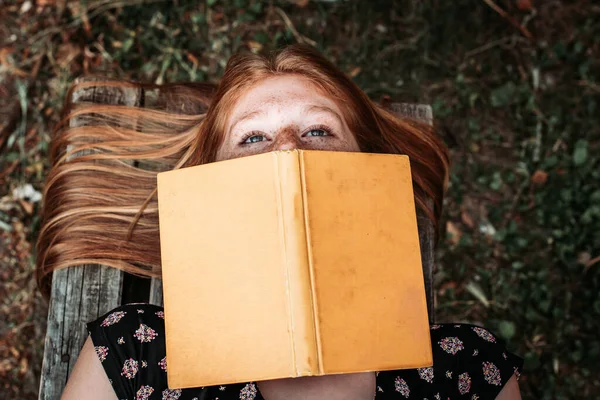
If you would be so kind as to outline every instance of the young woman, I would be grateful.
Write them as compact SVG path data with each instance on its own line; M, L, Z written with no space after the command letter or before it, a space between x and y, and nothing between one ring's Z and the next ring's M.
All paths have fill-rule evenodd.
M38 277L42 290L47 289L49 273L56 269L84 263L104 264L147 276L159 274L160 262L156 199L154 195L156 170L183 167L284 149L296 149L405 154L410 157L416 204L437 226L448 177L448 151L429 126L401 119L373 102L342 72L310 47L294 45L267 57L243 53L232 57L218 86L180 86L175 88L181 107L176 113L129 107L92 105L70 111L59 128L52 154L54 167L46 187L44 222L39 242ZM518 379L523 360L506 350L498 338L483 328L470 325L431 325L431 333L434 361L433 367L410 370L373 372L253 382L215 387L175 390L167 389L163 310L156 306L137 304L123 306L88 324L89 335L63 394L64 399L384 399L442 399L455 398L478 399L519 399ZM155 171L141 171L122 159L153 160ZM86 127L74 128L64 124L73 118L85 119ZM70 159L68 155L94 148L91 154ZM205 105L209 107L205 114L194 113ZM64 193L75 184L82 189ZM66 142L73 146L70 153L65 152Z

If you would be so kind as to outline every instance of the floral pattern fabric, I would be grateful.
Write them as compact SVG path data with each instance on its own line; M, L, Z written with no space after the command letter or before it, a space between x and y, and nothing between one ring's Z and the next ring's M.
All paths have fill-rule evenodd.
M187 389L169 389L167 383L167 369L165 343L164 310L160 307L144 304L134 304L121 306L87 325L98 357L117 396L121 400L262 400L262 396L257 385L253 382ZM523 360L506 349L502 340L483 328L467 324L437 324L430 327L434 366L407 370L383 371L377 373L375 399L429 399L494 399L512 376L520 377Z

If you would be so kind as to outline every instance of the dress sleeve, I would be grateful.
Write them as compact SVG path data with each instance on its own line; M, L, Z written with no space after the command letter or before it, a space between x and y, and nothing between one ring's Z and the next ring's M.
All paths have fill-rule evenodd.
M447 324L431 330L431 337L435 361L437 357L438 365L433 364L438 376L442 374L447 380L445 385L451 397L468 394L471 399L495 399L510 378L514 375L519 379L524 360L508 351L503 340L482 327L468 324L459 324L453 325Z
M121 399L148 398L153 391L166 386L166 366L164 334L164 316L162 308L147 304L130 304L116 308L98 319L87 324L88 331L92 340L96 353L119 400Z
M487 330L474 325L464 324L444 324L440 325L431 325L430 329L433 361L433 366L414 369L391 371L385 371L378 373L376 399L432 399L436 400L449 399L491 400L495 399L509 379L514 375L519 378L523 360L507 350L503 341Z

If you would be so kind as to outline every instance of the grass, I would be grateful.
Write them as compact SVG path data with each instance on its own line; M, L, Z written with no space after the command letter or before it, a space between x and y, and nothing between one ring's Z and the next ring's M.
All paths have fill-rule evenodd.
M387 95L396 100L430 103L445 140L451 148L453 165L440 240L436 278L438 320L481 323L505 338L510 349L525 358L525 368L520 383L524 398L547 399L594 398L600 391L599 360L600 296L600 169L598 153L600 142L599 111L600 9L592 0L554 1L510 0L402 1L263 1L259 0L155 1L24 1L7 0L0 11L0 149L0 235L0 275L0 313L6 316L0 324L0 381L7 398L36 398L46 307L34 289L32 250L39 224L39 202L14 197L12 189L30 183L40 191L48 165L46 155L51 132L68 87L75 77L91 71L146 81L217 81L230 54L243 47L260 53L298 40L313 44L350 75L375 100Z

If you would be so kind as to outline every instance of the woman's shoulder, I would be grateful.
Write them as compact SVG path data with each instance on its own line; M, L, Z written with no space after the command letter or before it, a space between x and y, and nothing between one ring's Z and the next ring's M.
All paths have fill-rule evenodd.
M468 394L472 399L494 399L513 375L519 378L523 364L523 359L507 350L506 342L489 330L478 325L449 323L430 325L430 332L433 361L433 366L410 370L386 371L378 375L378 392L399 392L407 398L452 398Z
M98 325L102 327L107 327L115 325L122 321L139 320L147 319L147 317L152 316L164 320L164 311L163 307L158 306L146 303L129 303L117 307L107 312L103 315L99 316L96 320L88 322L88 324Z
M166 377L166 359L164 313L162 307L143 303L123 305L107 312L95 320L88 323L87 327L97 355L107 376L119 398L136 398L136 392L159 388L167 390Z
M164 312L162 307L144 303L134 303L122 305L106 313L95 320L87 323L87 329L96 348L117 350L123 356L132 356L141 351L144 345L149 344L160 349L164 348L165 327L164 320Z
M491 331L481 326L467 323L443 323L439 324L430 325L430 334L433 342L436 339L442 339L449 336L456 336L470 342L483 340L484 343L495 343L504 344L505 342Z
M488 329L478 325L463 323L457 324L439 324L430 326L432 348L435 368L437 362L440 368L453 369L465 376L469 376L473 379L484 378L480 381L492 386L502 387L514 373L519 378L523 364L523 359L508 350L505 340ZM465 369L470 369L474 372L469 375ZM462 367L466 371L459 371Z

